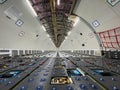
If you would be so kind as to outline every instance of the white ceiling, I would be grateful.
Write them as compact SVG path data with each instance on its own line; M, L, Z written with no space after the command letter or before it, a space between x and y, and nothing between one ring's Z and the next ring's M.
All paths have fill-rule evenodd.
M56 49L54 45L47 36L46 32L43 29L41 25L37 19L31 11L29 7L27 5L25 1L26 0L8 0L8 1L1 5L0 6L0 12L3 12L1 13L0 14L0 28L1 26L0 33L0 48L21 49L30 49L34 50L38 49L43 50L54 50ZM12 6L15 7L17 10L23 14L22 16L17 19L21 19L24 23L23 26L20 27L16 26L15 22L17 21L10 19L6 18L6 14L5 16L4 11L10 7ZM19 34L21 31L25 33L26 34L22 37L19 36ZM36 37L36 35L39 35L39 37Z
M82 21L78 23L78 24L74 29L73 27L72 33L68 38L68 39L64 41L64 42L61 46L61 51L62 49L69 50L81 50L85 49L90 50L97 50L101 49L99 44L100 44L98 40L97 38L96 40L95 33L94 35L93 31L99 32L104 31L118 27L120 27L120 2L113 7L107 3L107 0L81 0L79 5L78 5L77 9L74 10L73 13L83 18L88 23L86 24L86 23ZM100 25L97 27L95 27L91 24L96 20L98 21ZM94 29L90 30L92 29L87 25L88 24ZM83 35L81 37L80 34L82 31ZM86 44L85 45L83 48L82 44Z
M95 31L98 32L108 30L113 28L118 27L120 26L120 2L113 7L107 3L107 0L81 0L81 1L76 11L73 12L78 15L79 16L80 16L86 20L86 21L92 25L92 22L95 20L99 21L100 25L99 27L93 29L97 30Z
M37 19L31 11L30 7L26 4L26 0L9 0L3 4L0 5L0 48L20 49L30 49L49 50L56 50L56 48L54 45L47 36L46 32L43 29L41 25ZM106 0L81 0L80 4L79 4L77 9L73 11L73 13L83 18L84 19L92 26L92 22L96 20L101 24L97 27L93 27L93 29L97 32L108 30L120 26L120 3L117 4L113 7L106 2ZM76 27L73 28L72 32L68 37L63 43L59 49L62 50L82 50L80 49L98 50L100 49L98 40L97 40L95 35L92 31L91 28L86 25L86 23L80 20L76 26ZM15 7L20 13L24 14L17 19L21 19L24 23L23 26L19 27L15 25L15 22L17 21L10 19L6 18L6 16L4 13L4 11L10 7L12 6ZM26 33L25 34L22 38L18 35L21 31ZM35 37L38 33L39 37ZM80 33L84 34L81 37ZM82 46L82 44L85 44L85 46Z
M68 37L63 43L60 48L60 50L85 50L83 49L87 50L91 50L100 49L96 38L94 33L91 31L89 27L85 25L82 21L79 21L78 23L73 29L71 33ZM82 44L85 44L85 46L82 46ZM82 35L79 34L82 33Z

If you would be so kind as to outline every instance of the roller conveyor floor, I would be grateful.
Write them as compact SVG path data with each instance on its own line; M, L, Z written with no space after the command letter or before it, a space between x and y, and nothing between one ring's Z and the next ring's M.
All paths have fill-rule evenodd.
M9 90L119 90L120 88L120 86L118 82L120 81L120 76L115 73L107 71L106 70L106 69L98 67L94 65L92 65L81 60L77 60L74 56L74 58L69 57L71 58L49 57L50 58L42 57L44 58L39 58L38 60L30 62L28 64L21 66L21 64L17 67L13 69L11 69L0 75L0 90Z

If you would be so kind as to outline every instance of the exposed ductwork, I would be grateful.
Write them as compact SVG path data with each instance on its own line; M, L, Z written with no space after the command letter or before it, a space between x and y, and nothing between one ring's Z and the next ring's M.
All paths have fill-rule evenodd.
M73 27L74 22L71 20L67 18L71 15L76 0L34 0L30 0L31 3L39 18L39 19L45 28L47 33L51 36L50 37L57 48L58 47L59 47L64 40L67 35L67 34ZM59 5L56 3L59 1Z

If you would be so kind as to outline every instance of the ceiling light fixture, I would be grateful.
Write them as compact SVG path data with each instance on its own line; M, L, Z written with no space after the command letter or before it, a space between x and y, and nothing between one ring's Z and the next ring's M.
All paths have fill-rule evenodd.
M50 37L48 33L47 36L48 37Z
M67 18L75 23L73 23L73 26L77 26L76 25L79 21L80 20L78 16L74 15L71 15Z
M42 25L43 30L46 31L45 27Z
M79 22L79 18L77 16L76 18L73 25L75 27L78 22Z
M71 31L69 31L68 34L69 36L71 33Z
M27 3L33 13L34 13L35 17L37 17L37 14L33 8L29 0L26 0Z
M66 40L68 37L65 37Z
M60 5L60 0L57 0L57 5Z

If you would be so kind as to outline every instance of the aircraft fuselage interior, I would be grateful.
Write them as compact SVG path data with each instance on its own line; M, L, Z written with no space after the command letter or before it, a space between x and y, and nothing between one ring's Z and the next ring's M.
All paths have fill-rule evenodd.
M0 0L0 90L120 90L120 0Z

